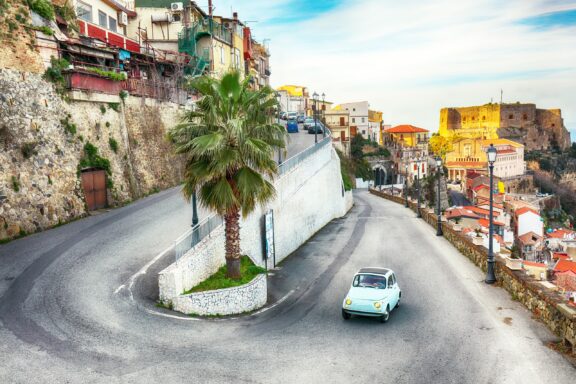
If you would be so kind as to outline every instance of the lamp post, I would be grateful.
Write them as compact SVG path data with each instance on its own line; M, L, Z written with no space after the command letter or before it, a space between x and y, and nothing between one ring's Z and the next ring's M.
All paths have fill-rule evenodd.
M315 91L313 95L314 107L314 131L315 143L316 145L318 141L317 138L317 104L319 95L318 95Z
M441 236L443 235L441 219L441 214L440 193L440 183L442 172L442 161L441 157L437 156L436 159L437 171L438 183L437 204L437 236Z
M275 96L276 96L278 103L278 109L277 120L277 124L280 125L280 108L281 96L279 92L276 92ZM282 157L281 148L278 148L278 163L279 165L282 164Z
M404 182L405 198L405 207L408 207L408 173L409 167L407 162L405 165L405 178Z
M326 131L325 127L326 127L325 121L325 117L324 113L325 109L325 93L322 93L322 119L323 129L322 127L323 134L323 138L327 137L326 136Z
M192 195L192 226L193 230L197 226L199 222L197 208L197 200L196 191L194 191Z
M492 143L487 150L487 154L489 166L490 178L489 184L490 189L489 212L489 244L487 264L487 273L485 281L486 284L493 284L496 280L494 266L495 263L493 249L493 175L494 163L496 160L497 154L497 150Z
M416 161L417 169L417 188L418 192L417 199L417 218L422 218L421 211L420 212L421 197L421 193L420 172L420 162L423 161L419 158L416 158L415 163Z

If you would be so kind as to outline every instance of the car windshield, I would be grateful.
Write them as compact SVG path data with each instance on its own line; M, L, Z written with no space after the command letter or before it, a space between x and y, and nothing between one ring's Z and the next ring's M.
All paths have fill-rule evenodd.
M359 274L354 277L353 286L356 287L365 287L381 289L386 289L386 279L384 276L368 274Z

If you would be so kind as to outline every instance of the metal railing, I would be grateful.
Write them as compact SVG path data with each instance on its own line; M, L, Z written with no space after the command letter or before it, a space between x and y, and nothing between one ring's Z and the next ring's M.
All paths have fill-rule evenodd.
M209 237L213 230L223 224L223 220L221 216L217 215L212 215L202 221L196 226L190 229L184 234L174 241L174 245L175 261L177 261L191 249L207 237Z
M331 132L327 129L327 135L315 145L309 147L303 151L299 153L294 156L287 159L278 167L278 175L281 176L285 174L306 159L312 155L325 146L330 145L332 141Z

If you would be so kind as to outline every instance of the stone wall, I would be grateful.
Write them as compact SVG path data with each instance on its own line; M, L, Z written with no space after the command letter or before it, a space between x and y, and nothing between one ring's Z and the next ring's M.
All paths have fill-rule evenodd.
M238 287L180 295L173 300L173 309L183 313L197 315L228 315L246 313L262 307L266 304L267 298L267 276L264 274L260 274L249 283Z
M344 216L353 205L352 191L344 192L340 170L340 160L329 142L315 152L274 182L277 193L276 199L264 207L257 207L255 211L240 222L241 244L242 253L249 256L257 265L272 267L274 262L279 263L293 252L324 226L335 218ZM208 277L225 264L224 233L222 226L212 232L210 236L174 263L159 273L159 296L161 301L175 303L177 297ZM265 261L263 257L263 216L271 208L274 213L275 245L275 260Z
M567 306L564 298L555 292L546 288L534 278L521 271L513 271L506 267L503 259L496 257L496 276L499 284L511 294L513 299L518 300L532 312L534 317L546 324L549 329L559 336L576 351L576 310L571 309ZM449 224L445 222L442 224L444 237L456 248L482 270L486 272L487 258L487 249L480 245L474 245L471 238L453 230ZM370 193L404 205L404 200L396 196L391 196L371 189ZM437 216L420 209L425 221L435 228L437 224ZM409 201L409 207L416 212L416 202Z
M84 154L83 147L88 142L97 147L100 155L110 161L112 186L108 194L108 202L111 206L123 204L160 189L164 189L179 184L182 164L170 151L164 137L166 130L177 123L181 110L178 105L129 96L124 102L118 97L101 99L76 92L67 103L55 92L53 85L42 80L41 75L0 68L0 240L13 238L17 236L42 230L83 216L87 213L77 167ZM117 143L118 147L115 152L110 144L111 139Z

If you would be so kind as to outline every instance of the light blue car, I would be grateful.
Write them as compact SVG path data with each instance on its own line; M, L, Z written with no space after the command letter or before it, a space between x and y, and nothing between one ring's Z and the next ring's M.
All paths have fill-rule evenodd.
M355 275L351 287L342 304L342 315L345 320L350 319L352 315L357 315L374 317L378 317L383 323L388 321L392 309L400 307L401 291L398 285L395 274L392 270L383 268L361 268Z

